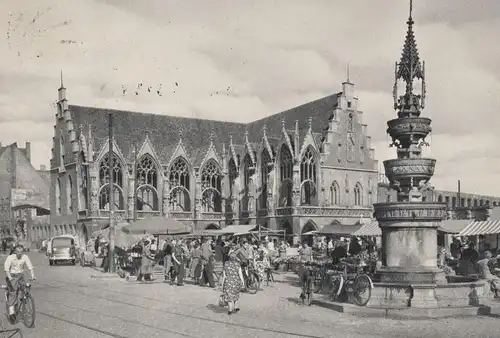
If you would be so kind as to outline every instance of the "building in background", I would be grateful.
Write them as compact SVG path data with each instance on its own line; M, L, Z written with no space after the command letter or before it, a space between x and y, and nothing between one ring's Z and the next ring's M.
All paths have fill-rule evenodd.
M87 240L91 231L109 221L109 167L113 169L115 212L118 221L157 217L171 217L193 225L195 229L220 228L230 224L258 224L275 229L284 229L296 235L313 230L327 230L340 226L357 224L361 218L371 218L372 204L376 201L377 165L366 126L362 121L362 112L358 110L358 100L354 95L354 85L348 81L342 84L341 92L247 124L150 114L68 105L65 87L61 84L54 133L51 166L51 202L52 222L55 233L78 232ZM112 159L108 153L108 115L111 111L114 116L114 138Z
M50 230L49 203L50 199L49 190L50 185L47 180L48 172L43 168L36 170L31 164L31 150L30 143L26 142L25 148L19 148L16 143L3 147L0 146L0 232L2 237L9 236L13 236L23 240L34 241L50 237Z
M436 189L434 190L424 192L423 201L432 201L447 203L449 219L465 219L486 220L491 213L492 208L500 205L500 197L483 195L458 191L448 191ZM379 175L379 180L377 190L377 198L380 203L387 202L396 201L396 191L390 188L387 180L384 175Z

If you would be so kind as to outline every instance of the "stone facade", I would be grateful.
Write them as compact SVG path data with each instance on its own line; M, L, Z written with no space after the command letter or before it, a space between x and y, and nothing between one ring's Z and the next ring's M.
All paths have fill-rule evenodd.
M246 124L119 111L69 105L66 96L66 89L61 85L54 133L51 166L51 208L52 222L56 234L74 230L88 238L90 232L109 221L109 166L113 166L113 175L116 219L125 221L153 217L171 217L190 224L197 230L223 227L230 224L259 224L275 229L286 229L288 234L298 234L312 230L326 230L337 225L354 225L362 218L370 218L377 191L377 165L366 126L362 121L362 112L357 109L358 99L354 96L352 83L344 82L340 92L269 117ZM113 158L109 161L108 113L113 113Z
M50 221L47 209L42 207L48 208L49 190L49 185L43 176L48 176L46 170L37 170L30 164L31 154L31 149L30 142L26 142L25 148L21 148L15 143L2 147L0 144L0 232L2 237L9 236L17 237L24 240L35 241L50 236ZM36 205L30 205L34 200ZM24 204L19 207L19 203ZM18 205L13 209L13 205ZM36 196L35 200L31 197Z

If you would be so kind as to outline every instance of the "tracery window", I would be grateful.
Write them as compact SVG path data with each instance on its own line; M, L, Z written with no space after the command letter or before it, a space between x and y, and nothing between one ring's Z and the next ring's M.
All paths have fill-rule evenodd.
M170 169L169 181L171 189L170 192L170 210L177 211L191 211L190 198L190 178L189 167L187 162L183 157L178 157L173 163Z
M236 189L236 180L238 176L238 171L234 160L232 157L229 161L228 169L229 189L230 198L228 200L228 206L227 211L230 212L235 212L237 208L236 201L237 198L239 193Z
M56 206L56 210L57 214L61 214L61 199L62 201L61 194L61 182L60 178L57 178L57 180L55 188L55 194Z
M251 176L254 169L252 160L248 152L243 159L243 173L244 195L242 201L242 207L243 211L250 211L252 208L251 203L252 185L252 181Z
M109 169L112 168L113 191L114 203L114 208L118 210L124 210L123 189L123 172L122 165L116 154L113 154L110 162L109 158L109 154L106 154L101 161L99 165L99 180L100 184L99 201L99 209L104 210L109 210L110 182Z
M260 197L261 203L261 209L266 209L268 201L267 202L268 196L268 180L269 168L269 164L271 161L271 159L267 149L262 150L261 159L261 199Z
M210 160L204 165L201 176L202 180L202 206L203 212L222 212L221 199L221 182L222 176L220 167L214 160Z
M292 205L293 171L293 158L291 153L287 145L283 144L280 150L280 184L279 207L291 207Z
M87 210L88 208L88 175L87 166L83 164L85 161L83 151L80 155L80 162L79 160L80 168L80 176L79 178L80 184L79 195L80 193L79 200L80 210Z
M73 196L72 192L73 188L73 184L72 179L70 175L68 175L67 195L67 201L68 209L68 213L72 213L73 211Z
M353 131L353 115L351 112L348 116L348 131Z
M362 206L363 204L363 202L362 187L360 183L357 183L354 189L354 205L358 206Z
M148 211L159 211L158 194L158 170L152 157L148 155L144 155L137 164L136 172L137 188L137 197L136 204L137 210Z
M60 166L63 166L64 164L65 154L65 150L64 139L62 135L60 136L59 140L60 144L59 144L60 162ZM61 135L63 133L63 132L62 128L60 131Z
M330 190L330 201L331 205L340 205L340 189L338 184L335 180L331 185Z
M317 205L317 188L316 190L317 182L317 167L316 154L313 148L309 146L304 153L301 160L300 172L301 176L301 204L308 205Z

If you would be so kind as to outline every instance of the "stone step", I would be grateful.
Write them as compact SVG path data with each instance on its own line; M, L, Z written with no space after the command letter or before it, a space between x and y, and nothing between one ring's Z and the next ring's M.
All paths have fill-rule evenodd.
M313 298L312 304L330 309L338 312L370 317L382 317L400 320L405 319L418 319L441 318L447 318L461 316L467 316L490 315L491 307L486 305L478 307L476 306L452 307L440 308L390 308L392 309L385 308L363 307L348 303L340 303L330 301L324 297L318 296L320 297ZM497 310L500 317L500 305Z

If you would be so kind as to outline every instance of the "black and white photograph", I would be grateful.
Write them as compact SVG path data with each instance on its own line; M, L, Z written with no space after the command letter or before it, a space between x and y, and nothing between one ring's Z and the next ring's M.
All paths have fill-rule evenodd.
M202 338L257 337L441 338L500 337L500 132L500 3L495 0L0 0L0 24L4 27L0 44L0 263L0 304L0 338Z

